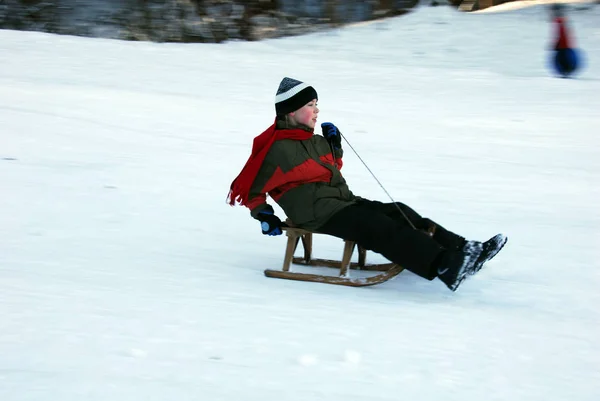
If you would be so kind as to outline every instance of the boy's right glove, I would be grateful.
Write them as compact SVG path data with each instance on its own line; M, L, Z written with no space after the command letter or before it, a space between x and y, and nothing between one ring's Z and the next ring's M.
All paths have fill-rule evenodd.
M329 143L330 143L334 150L338 150L341 149L341 132L334 124L329 122L326 122L321 124L322 131L323 135Z
M282 231L281 227L282 223L280 219L274 214L273 210L267 209L258 213L257 218L261 223L261 228L263 234L272 236L281 235Z

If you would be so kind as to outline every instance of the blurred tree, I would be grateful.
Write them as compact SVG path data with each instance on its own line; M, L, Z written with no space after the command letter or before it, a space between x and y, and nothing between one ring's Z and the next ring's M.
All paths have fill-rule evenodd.
M325 18L327 18L330 22L334 24L338 23L338 17L336 14L336 10L338 1L336 0L325 0Z

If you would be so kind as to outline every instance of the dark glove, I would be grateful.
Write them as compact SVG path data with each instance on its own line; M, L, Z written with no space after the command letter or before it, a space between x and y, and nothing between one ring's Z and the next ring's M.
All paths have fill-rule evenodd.
M341 149L341 131L333 124L329 122L326 122L321 124L322 131L323 135L333 148L335 150Z
M268 235L272 236L281 235L282 231L281 227L282 223L280 219L276 216L271 208L265 210L258 213L257 218L261 223L262 233Z

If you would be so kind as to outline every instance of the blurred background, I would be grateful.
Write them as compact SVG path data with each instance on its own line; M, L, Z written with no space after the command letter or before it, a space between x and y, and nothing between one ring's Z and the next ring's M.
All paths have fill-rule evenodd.
M61 0L55 1L33 0L5 0L0 5L0 28L117 39L165 42L201 42L216 43L232 39L255 40L308 33L338 25L391 17L409 12L417 5L450 6L466 12L482 10L511 1L507 0L282 0L107 0L100 1L86 0ZM550 3L543 0L516 3Z

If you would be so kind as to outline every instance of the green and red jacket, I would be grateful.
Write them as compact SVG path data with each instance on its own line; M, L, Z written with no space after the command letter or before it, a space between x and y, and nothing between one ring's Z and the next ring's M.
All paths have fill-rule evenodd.
M313 135L310 139L304 140L283 139L274 142L266 156L250 190L249 199L246 205L251 211L251 216L255 218L262 211L271 207L266 202L266 193L281 207L287 216L296 226L312 230L316 230L341 209L352 204L357 198L349 189L341 173L343 151L339 149L333 153L326 139L320 135ZM285 121L277 121L276 129L287 129ZM308 127L301 128L313 132Z

